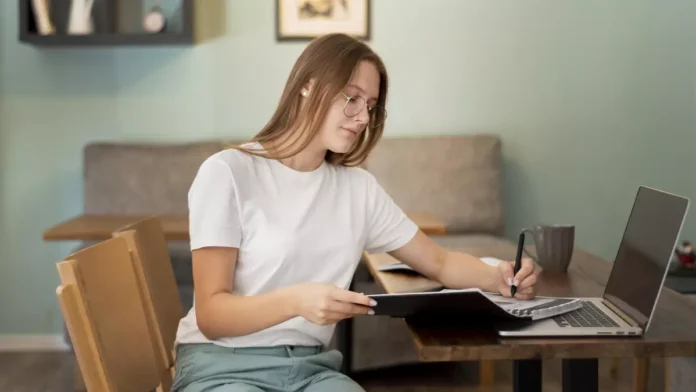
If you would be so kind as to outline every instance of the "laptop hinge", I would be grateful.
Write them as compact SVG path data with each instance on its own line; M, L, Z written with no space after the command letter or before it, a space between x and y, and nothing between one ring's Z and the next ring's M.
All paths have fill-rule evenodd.
M625 321L625 322L634 327L639 327L638 323L625 313L616 306L609 301L605 299L602 300L602 301L604 305L611 309L614 312Z

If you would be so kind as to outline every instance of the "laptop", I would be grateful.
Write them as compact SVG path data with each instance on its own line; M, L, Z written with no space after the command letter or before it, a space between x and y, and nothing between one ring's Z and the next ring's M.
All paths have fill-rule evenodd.
M497 324L496 329L501 336L521 336L525 337L542 336L554 336L641 335L648 329L655 310L671 259L680 235L690 202L687 198L642 186L638 190L602 298L581 298L583 303L581 308L552 318L534 322Z

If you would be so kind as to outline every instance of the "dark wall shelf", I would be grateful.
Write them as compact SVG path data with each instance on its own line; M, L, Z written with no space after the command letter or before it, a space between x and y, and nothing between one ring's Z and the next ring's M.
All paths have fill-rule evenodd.
M115 2L120 0L107 0L100 14L95 16L95 22L98 26L93 34L83 35L70 35L65 30L66 10L62 10L62 16L52 15L52 21L61 20L60 26L55 34L49 35L42 35L38 32L31 0L19 0L19 40L23 43L36 46L55 47L67 47L76 46L80 47L123 46L190 45L195 44L194 29L194 0L181 0L181 16L180 27L175 31L165 31L158 33L136 32L118 32L116 26L118 17ZM69 4L66 0L64 3Z
M24 37L20 38L21 42L37 46L55 47L60 46L131 46L154 45L190 45L194 43L192 37L179 33L165 33L152 35L140 34L97 34L80 36L52 35L44 36L36 34L30 34Z

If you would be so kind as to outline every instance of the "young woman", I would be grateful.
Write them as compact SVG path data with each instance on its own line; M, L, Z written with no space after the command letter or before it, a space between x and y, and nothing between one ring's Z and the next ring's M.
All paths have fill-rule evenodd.
M404 214L368 172L359 167L381 137L385 120L388 80L383 62L368 46L346 35L333 34L314 39L300 56L290 74L278 107L267 125L250 143L215 153L201 165L189 193L190 229L195 295L194 307L181 321L178 329L175 391L363 391L355 382L339 372L342 360L340 352L326 349L338 320L369 313L373 304L368 296L347 290L363 251L387 253L450 288L478 287L510 296L510 283L516 281L518 298L533 298L537 276L528 259L514 279L510 261L493 268L470 255L450 252L435 244Z

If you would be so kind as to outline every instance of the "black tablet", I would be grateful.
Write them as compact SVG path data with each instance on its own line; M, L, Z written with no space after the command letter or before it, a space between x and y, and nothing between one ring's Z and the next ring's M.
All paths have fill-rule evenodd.
M497 304L480 290L476 289L469 290L448 290L428 292L388 294L373 294L368 296L376 300L377 305L373 307L374 315L397 317L428 316L444 316L456 314L460 315L464 314L472 316L483 316L493 319L503 319L516 318Z

